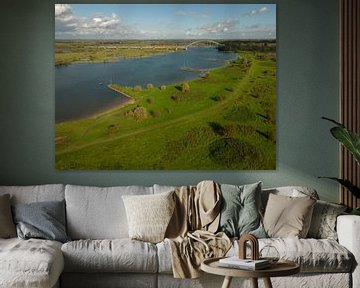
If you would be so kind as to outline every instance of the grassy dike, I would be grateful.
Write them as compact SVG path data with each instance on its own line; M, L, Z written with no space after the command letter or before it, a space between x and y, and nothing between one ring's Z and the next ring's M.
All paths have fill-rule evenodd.
M275 169L276 157L276 61L271 54L248 52L244 52L239 59L230 62L227 66L211 70L206 78L201 78L188 82L190 88L187 92L181 91L182 82L165 87L143 88L140 92L133 88L114 85L111 87L133 97L133 103L86 119L61 123L56 125L56 169L167 169L171 170L212 169L216 170L231 169Z

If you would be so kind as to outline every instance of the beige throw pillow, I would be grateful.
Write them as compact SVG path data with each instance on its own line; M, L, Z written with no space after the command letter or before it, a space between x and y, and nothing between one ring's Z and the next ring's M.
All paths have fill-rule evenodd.
M0 238L12 238L17 236L16 231L15 225L13 221L11 210L10 198L11 197L7 194L0 196Z
M292 238L297 237L302 238L306 238L310 225L312 214L316 200L310 197L292 197L270 194L269 199L267 204L263 221L264 227L269 237L288 238Z
M126 195L122 196L126 212L129 229L129 238L154 243L161 242L164 238L167 227L174 211L175 203L173 196L173 191L164 193L152 195Z

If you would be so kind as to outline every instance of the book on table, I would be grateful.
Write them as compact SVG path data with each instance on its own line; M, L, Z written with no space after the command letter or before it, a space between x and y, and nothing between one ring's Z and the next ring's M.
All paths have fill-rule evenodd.
M267 268L271 266L271 264L269 260L265 259L254 260L250 259L241 259L237 256L232 256L234 257L223 258L219 260L219 266L231 268L243 269L252 270L258 270Z

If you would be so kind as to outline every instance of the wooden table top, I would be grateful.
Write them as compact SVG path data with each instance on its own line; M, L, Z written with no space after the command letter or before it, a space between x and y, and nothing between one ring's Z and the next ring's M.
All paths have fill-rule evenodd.
M234 268L225 267L219 266L218 260L224 257L214 258L204 260L201 265L201 270L211 274L234 277L253 278L274 277L287 276L299 273L300 271L300 266L294 262L286 260L280 260L275 264L268 268L259 270L249 270Z

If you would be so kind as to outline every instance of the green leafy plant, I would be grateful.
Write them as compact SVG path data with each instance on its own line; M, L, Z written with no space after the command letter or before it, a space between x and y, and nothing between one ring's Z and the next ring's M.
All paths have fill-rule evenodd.
M321 118L336 124L336 126L330 129L330 131L334 138L335 138L344 145L345 148L349 150L358 164L360 166L360 136L346 128L344 125L330 118L323 117ZM318 177L321 178L325 178L330 179L336 181L342 185L352 193L356 198L360 198L360 188L353 184L350 180L346 179L342 179L334 177Z

